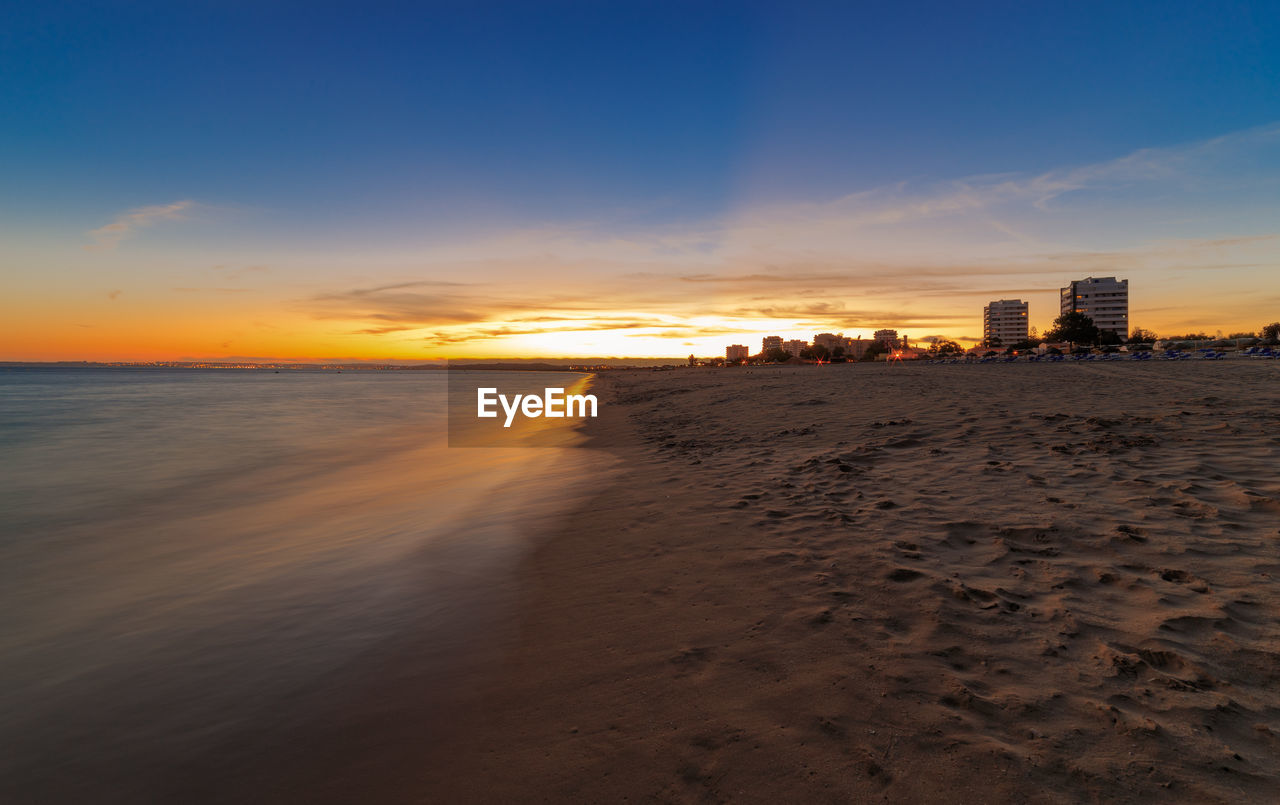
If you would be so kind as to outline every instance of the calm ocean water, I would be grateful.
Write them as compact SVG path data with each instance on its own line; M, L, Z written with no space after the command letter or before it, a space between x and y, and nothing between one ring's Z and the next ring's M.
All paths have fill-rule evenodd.
M310 739L372 722L402 739L430 740L432 718L471 662L490 658L495 635L510 627L514 567L535 531L546 527L590 489L605 460L589 449L446 448L444 372L297 372L114 370L0 370L0 455L0 742L0 797L136 801L140 798L193 795L187 787L213 778L269 787ZM412 703L387 703L369 692L388 676L421 692ZM505 387L543 387L546 375L496 372ZM403 709L406 725L381 711Z

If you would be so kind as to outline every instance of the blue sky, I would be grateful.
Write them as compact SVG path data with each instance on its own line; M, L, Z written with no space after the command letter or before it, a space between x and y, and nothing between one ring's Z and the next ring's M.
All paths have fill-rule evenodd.
M954 3L250 3L33 3L9 9L0 33L0 176L0 233L13 240L5 272L52 266L80 277L110 268L113 286L129 284L118 256L63 257L62 246L133 211L186 202L186 211L124 238L142 279L153 283L164 260L178 272L219 264L270 264L276 278L312 274L355 283L361 270L324 261L335 253L366 258L387 282L447 275L435 253L466 240L468 261L518 258L482 244L536 231L569 232L590 233L588 253L600 259L600 243L667 238L672 230L717 229L701 247L681 241L696 257L722 247L727 223L778 205L825 205L861 193L932 195L950 183L994 175L1030 177L1110 163L1142 151L1194 152L1198 144L1266 129L1280 120L1280 3L994 3L966 9ZM1214 161L1211 187L1123 181L1073 190L1074 213L1038 235L1047 245L1096 251L1139 247L1174 233L1200 238L1267 235L1277 166L1275 148L1268 144ZM1106 231L1115 209L1146 211L1124 234ZM941 255L949 248L936 226L928 232Z

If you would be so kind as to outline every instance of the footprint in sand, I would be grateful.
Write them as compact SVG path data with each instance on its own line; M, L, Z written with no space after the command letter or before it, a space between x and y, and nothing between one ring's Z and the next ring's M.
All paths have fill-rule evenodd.
M895 582L907 582L915 580L924 576L923 572L907 568L896 568L887 575L888 580Z

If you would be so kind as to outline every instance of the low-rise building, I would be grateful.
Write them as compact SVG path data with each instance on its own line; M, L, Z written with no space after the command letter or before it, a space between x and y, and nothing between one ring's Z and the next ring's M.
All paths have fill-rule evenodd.
M874 332L872 340L878 342L887 349L893 349L902 346L897 330L891 329L882 329Z
M762 353L766 354L772 350L778 350L783 349L783 339L779 336L770 336L762 338Z
M808 348L808 342L798 339L785 341L782 348L792 356L798 358L802 352Z
M843 334L821 333L814 336L813 343L815 347L823 347L827 349L829 353L834 351L838 347L844 348L844 339Z
M840 355L848 355L856 342L856 339L844 336L843 333L822 333L815 336L814 341L814 346L824 346L830 353L835 354L837 349L840 350Z
M726 362L741 362L749 359L749 348L744 345L734 345L726 346Z

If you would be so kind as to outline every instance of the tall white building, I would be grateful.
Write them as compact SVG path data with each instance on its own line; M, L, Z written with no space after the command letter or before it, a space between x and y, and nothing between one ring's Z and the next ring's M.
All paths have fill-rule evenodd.
M726 346L726 361L731 362L746 361L749 356L749 350L746 345L735 345Z
M779 349L783 349L783 339L779 336L770 336L762 338L762 354L767 354L770 350Z
M988 346L1002 345L1006 347L1028 339L1028 303L1021 300L998 300L989 302L984 308L983 320L984 344Z
M1061 314L1079 312L1088 316L1100 330L1110 330L1126 340L1129 332L1128 305L1128 279L1118 280L1114 277L1090 278L1072 282L1061 290Z

